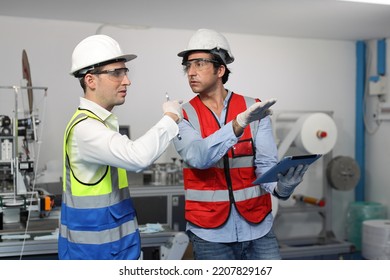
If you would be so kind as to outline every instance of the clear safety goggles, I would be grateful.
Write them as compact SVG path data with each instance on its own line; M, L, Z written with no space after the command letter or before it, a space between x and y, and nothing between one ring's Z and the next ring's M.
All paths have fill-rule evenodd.
M192 59L182 63L184 72L186 72L187 73L190 69L192 65L194 67L196 71L200 71L204 70L209 63L219 63L218 61L210 59L204 58L199 58L195 59Z
M90 72L91 74L98 75L103 74L107 74L109 79L113 81L122 81L125 76L127 76L127 74L129 71L129 69L127 68L118 68L114 69L104 70L98 71L94 71Z

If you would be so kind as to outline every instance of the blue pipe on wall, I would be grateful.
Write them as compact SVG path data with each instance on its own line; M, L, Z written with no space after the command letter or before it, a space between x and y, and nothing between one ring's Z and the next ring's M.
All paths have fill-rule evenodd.
M364 41L357 41L356 46L357 67L356 78L356 110L355 127L356 125L355 137L356 141L355 146L355 159L360 168L360 172L361 174L360 179L355 189L355 201L364 201L365 199L364 184L365 186L365 139L364 116L364 99L366 79L366 45Z
M377 74L382 76L386 74L386 39L382 39L377 41Z

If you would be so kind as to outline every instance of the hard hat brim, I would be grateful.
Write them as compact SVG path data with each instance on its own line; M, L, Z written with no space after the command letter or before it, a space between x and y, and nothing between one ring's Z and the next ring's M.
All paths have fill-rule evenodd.
M124 60L124 62L127 62L137 58L137 55L133 54L125 54L127 55L123 55L111 58L108 60L97 63L98 64L88 65L82 66L77 69L76 69L69 73L70 75L74 75L78 73L82 70L86 68L91 68L95 66L102 65L104 65L106 62Z
M211 51L207 49L192 49L190 50L186 50L182 51L177 54L179 57L183 57L187 54L191 52L205 52L207 53Z
M138 56L134 54L126 54L128 55L124 55L117 58L118 59L124 58L125 60L125 62L127 62L136 58Z
M194 52L199 52L212 53L212 49L192 49L190 50L186 50L182 51L177 54L180 57L184 57L188 54ZM234 61L234 57L230 56L228 56L226 60L227 61L224 61L225 64L229 64L233 62ZM224 60L224 58L221 59Z

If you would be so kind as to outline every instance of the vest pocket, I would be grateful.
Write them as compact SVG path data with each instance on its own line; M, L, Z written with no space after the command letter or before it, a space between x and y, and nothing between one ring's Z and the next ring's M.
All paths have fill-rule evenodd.
M203 170L195 169L189 169L185 174L187 177L187 187L193 189L204 189L215 190L216 186L217 174L216 170L210 169Z
M111 246L111 253L113 257L113 259L131 259L135 260L139 258L141 248L141 244L139 232L137 231L133 233L124 237L117 241L112 243Z
M253 185L253 181L257 178L255 176L254 169L251 167L247 167L249 168L238 168L238 174L239 178L237 182L235 182L237 187L239 188L251 186Z
M252 139L246 139L248 140L243 140L239 141L234 145L233 146L231 150L232 150L232 154L233 158L240 157L249 156L253 156L255 153L254 147Z

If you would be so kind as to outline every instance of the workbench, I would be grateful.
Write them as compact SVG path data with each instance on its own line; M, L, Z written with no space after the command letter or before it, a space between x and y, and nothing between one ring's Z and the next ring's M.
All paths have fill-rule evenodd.
M31 219L29 222L27 231L21 223L11 223L3 225L3 230L0 230L0 236L2 237L17 236L21 238L17 239L0 239L0 259L58 259L57 252L58 254L58 241L57 237L58 225L58 211L55 211L50 217L41 219ZM176 237L180 237L179 244L185 246L183 251L181 247L178 253L183 253L188 243L187 237L183 235L184 233L172 230L168 225L163 225L164 231L148 233L141 232L141 245L143 249L154 247L161 249L162 247L166 248L165 253L171 248Z

